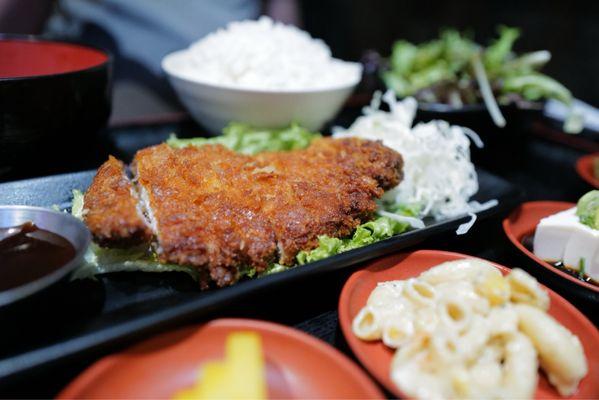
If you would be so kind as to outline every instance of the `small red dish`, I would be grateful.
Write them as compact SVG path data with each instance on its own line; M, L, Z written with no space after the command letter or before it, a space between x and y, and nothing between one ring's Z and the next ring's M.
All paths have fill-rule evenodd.
M561 270L539 258L522 243L523 239L527 236L533 235L537 226L541 219L556 213L566 210L575 206L575 203L547 201L535 201L522 204L503 220L503 228L509 240L524 254L545 268L578 285L594 292L599 293L599 286L578 279Z
M390 368L393 352L380 341L366 342L355 336L352 331L352 321L365 304L370 294L379 281L401 280L416 276L428 269L443 262L466 258L471 256L456 253L432 250L421 250L415 252L398 254L383 258L352 274L343 287L338 307L341 329L351 349L367 370L395 396L403 398L408 397L395 386L390 377ZM584 348L589 370L586 376L580 383L577 393L569 398L599 398L599 382L596 378L599 374L599 332L589 320L572 305L556 293L544 287L549 294L551 302L549 313L557 320L580 338ZM540 374L539 384L534 398L560 398L559 394L548 382L544 375ZM493 263L491 263L505 274L509 272L509 268Z
M595 188L599 188L599 180L594 176L593 165L595 159L599 158L599 153L594 153L592 154L586 155L578 159L576 163L576 169L579 176L589 184Z
M384 396L373 381L356 365L337 350L316 338L297 330L273 323L246 319L219 319L200 326L184 328L157 336L141 343L121 353L105 357L83 372L58 395L59 399L87 398L171 398L178 390L191 386L197 378L198 371L204 361L224 358L224 342L228 334L237 331L252 331L260 334L266 359L268 390L268 398L373 398L380 399Z

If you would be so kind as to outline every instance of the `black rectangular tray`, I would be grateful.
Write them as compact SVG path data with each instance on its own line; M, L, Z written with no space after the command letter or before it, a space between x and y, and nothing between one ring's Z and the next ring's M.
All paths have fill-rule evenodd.
M6 311L0 310L0 383L32 371L91 352L98 352L108 346L126 342L216 311L251 294L266 294L267 289L284 283L297 282L330 271L346 268L365 261L406 248L434 235L450 232L469 219L465 216L441 222L428 221L425 228L404 233L370 245L262 278L242 281L230 287L202 292L186 274L173 272L161 273L122 272L102 275L96 280L83 280L64 282L40 300L33 299ZM96 171L74 173L0 184L0 205L19 204L50 207L56 205L62 208L69 208L73 189L86 190ZM482 202L496 198L500 204L477 215L481 218L508 211L521 200L521 193L515 186L502 179L483 170L478 170L480 190L473 199Z

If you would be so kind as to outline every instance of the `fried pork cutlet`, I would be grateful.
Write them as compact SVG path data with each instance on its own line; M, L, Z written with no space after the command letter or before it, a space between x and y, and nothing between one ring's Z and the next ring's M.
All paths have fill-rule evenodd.
M84 197L84 202L86 210L84 214L84 220L91 231L96 242L101 245L107 245L115 247L126 247L150 241L153 235L140 212L138 206L139 202L131 182L126 175L123 163L110 155L108 160L99 168L95 178Z
M221 286L229 284L237 279L239 266L250 266L261 272L275 260L276 252L275 236L269 222L260 215L260 203L253 200L251 193L250 174L252 158L231 151L220 145L207 145L199 148L191 147L176 150L165 144L143 149L136 155L133 166L137 176L141 195L158 239L158 253L161 261L209 268L211 277Z
M360 224L371 217L376 208L375 198L381 197L383 190L397 185L401 178L402 161L400 155L378 143L356 139L318 139L306 150L289 153L278 152L263 153L255 157L259 169L267 172L261 173L250 184L255 190L254 198L261 199L261 212L276 232L280 264L291 265L299 251L316 247L320 235L339 237L347 236Z
M317 247L319 234L340 237L347 236L360 224L371 218L376 208L375 200L401 180L402 160L399 154L379 143L355 138L345 139L317 139L306 149L287 152L273 152L250 156L236 153L220 145L211 145L174 149L165 144L144 149L138 152L132 165L144 209L158 243L158 253L161 261L195 266L208 269L212 279L220 286L231 284L237 279L241 268L252 267L261 272L275 261L290 266L299 251ZM100 185L92 185L87 193L103 190ZM88 225L92 229L101 227ZM86 203L85 208L94 206Z

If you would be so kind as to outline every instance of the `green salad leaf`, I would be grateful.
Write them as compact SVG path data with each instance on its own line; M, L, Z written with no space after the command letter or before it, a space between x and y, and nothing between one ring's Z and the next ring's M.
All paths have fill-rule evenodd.
M321 136L319 133L315 133L308 130L295 123L287 127L279 129L257 129L242 123L232 122L223 129L223 134L219 136L208 138L201 137L186 139L178 138L173 135L167 140L167 144L175 148L181 148L189 146L201 146L207 144L220 144L232 150L246 154L254 154L265 151L286 151L305 148L308 147L312 140Z
M544 50L517 55L513 51L514 44L520 35L520 30L514 27L500 26L498 30L498 37L487 47L478 44L467 35L453 29L443 30L437 39L417 45L404 40L394 42L389 60L389 67L380 74L388 88L393 90L399 97L414 96L421 102L445 103L457 107L467 104L497 104L493 97L499 97L500 103L505 104L512 102L535 102L553 98L571 107L571 112L564 124L564 131L571 133L578 133L584 128L580 116L572 112L572 95L569 90L555 80L538 72L550 60L551 54ZM494 110L496 124L503 119L499 110Z
M183 272L189 275L193 279L199 281L199 272L195 267L173 264L162 263L158 260L155 253L147 246L126 249L104 248L92 243L85 255L83 264L78 269L74 271L72 278L77 279L91 278L99 274L128 271L157 272Z
M526 100L535 101L547 98L554 98L566 104L570 105L572 101L572 96L570 91L564 86L557 81L543 74L537 73L530 73L526 74L516 75L506 77L501 88L502 94L515 93L520 93Z
M77 279L92 278L99 274L114 272L129 271L158 272L171 272L176 271L186 273L195 280L199 280L199 275L198 270L192 267L173 264L167 264L159 261L154 251L148 246L142 246L124 249L110 248L104 248L92 243L87 250L85 255L83 264L73 273L72 278ZM78 190L73 190L73 197L71 209L71 214L77 218L82 219L84 206L84 196L82 192Z
M511 54L513 45L520 35L520 31L517 29L504 26L500 26L498 29L499 37L489 46L483 51L483 61L488 75L493 76L493 74L499 72L504 64L509 58Z
M336 238L323 235L318 238L318 247L309 251L302 251L297 255L296 259L299 265L316 261L350 250L365 246L388 238L397 234L405 232L409 229L409 224L405 222L400 222L387 217L380 217L360 225L351 237L347 238Z

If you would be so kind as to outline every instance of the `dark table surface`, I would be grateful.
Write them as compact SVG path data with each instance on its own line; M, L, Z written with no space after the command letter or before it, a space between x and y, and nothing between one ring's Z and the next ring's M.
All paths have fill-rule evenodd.
M224 309L213 315L195 322L200 323L208 319L224 317L239 317L267 320L295 327L311 334L333 345L355 360L342 337L337 320L337 304L342 286L348 277L359 266L353 269L327 273L317 279L305 280L266 291ZM574 168L575 161L585 153L536 135L526 135L526 138L512 144L518 151L512 152L508 150L492 165L483 165L486 169L505 178L522 189L526 200L555 200L574 201L591 188L579 178ZM521 267L536 275L541 281L571 301L597 325L599 321L596 304L590 304L566 291L531 261L518 254L502 232L501 215L484 221L478 221L468 234L461 236L450 234L424 241L413 249L435 249L453 251L480 257L512 267ZM0 385L0 397L48 398L53 396L80 372L104 354L93 354L82 359L47 370L38 371L5 385ZM187 133L197 131L197 127L187 121L146 126L131 126L109 129L105 134L108 151L124 159L129 159L136 149L162 141L173 131ZM126 347L121 346L112 348L116 352Z

